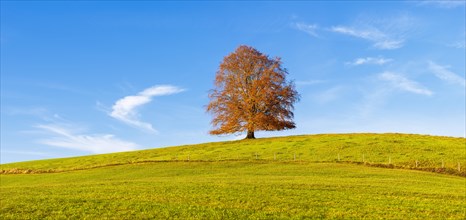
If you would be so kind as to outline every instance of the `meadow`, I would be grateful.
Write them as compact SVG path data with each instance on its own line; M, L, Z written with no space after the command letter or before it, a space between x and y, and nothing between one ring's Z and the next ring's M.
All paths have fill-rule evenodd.
M425 172L366 167L348 164L314 163L306 164L282 163L234 162L175 162L128 165L62 173L7 175L2 176L1 196L2 200L1 215L2 219L60 219L77 218L100 219L104 218L119 219L169 218L180 219L240 219L360 218L373 219L377 218L442 219L446 218L457 219L464 218L465 204L465 179L461 177L436 174Z
M73 218L100 219L301 219L339 218L374 219L464 219L466 215L466 178L460 176L462 171L453 175L411 169L416 159L420 168L436 168L443 166L455 171L458 162L465 163L466 139L458 138L397 134L335 134L331 135L315 135L269 138L173 147L140 151L6 164L0 165L3 173L0 177L1 219L64 219ZM400 169L390 169L371 165L398 164ZM363 154L367 164L361 163ZM4 174L22 172L29 174Z
M137 151L66 158L5 164L1 165L1 172L56 172L87 169L99 167L146 162L171 161L249 161L253 160L268 161L336 162L362 163L368 165L383 166L412 169L440 170L444 169L455 174L466 175L466 138L461 138L406 134L321 134L319 135L306 135L256 139L198 144Z

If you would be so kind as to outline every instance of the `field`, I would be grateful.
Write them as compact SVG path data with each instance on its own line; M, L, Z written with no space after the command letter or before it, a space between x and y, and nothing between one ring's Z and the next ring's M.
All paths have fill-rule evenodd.
M460 175L464 172L456 166L466 163L466 139L458 138L395 134L341 134L337 135L312 135L214 143L122 153L6 164L1 166L3 173L30 173L26 174L1 174L1 219L113 218L120 219L162 218L195 219L266 219L339 218L440 219L465 219L466 179ZM444 168L451 170L453 175L429 172L411 169L442 169L442 160ZM375 166L396 167L400 169L389 169ZM362 164L362 154L367 165Z

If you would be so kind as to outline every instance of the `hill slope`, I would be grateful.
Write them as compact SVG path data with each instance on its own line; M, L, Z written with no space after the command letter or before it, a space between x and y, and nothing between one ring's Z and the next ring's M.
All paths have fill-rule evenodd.
M333 162L337 161L360 162L376 165L389 165L404 168L414 168L430 170L443 167L450 173L466 175L466 138L460 138L405 134L323 134L321 135L309 135L282 137L211 143L128 152L97 155L69 158L55 159L5 164L1 165L2 172L39 172L77 170L104 166L146 162L169 161L220 161L229 160L242 161L259 160L321 162ZM458 162L460 167L458 173Z
M359 155L363 154L368 162L384 164L389 156L391 162L408 165L416 158L422 166L440 166L439 161L444 160L444 164L453 167L457 161L464 161L465 139L414 135L386 134L344 134L340 135L314 135L214 143L121 153L7 164L2 165L2 169L31 172L48 171L53 173L8 175L0 174L0 219L67 219L72 218L101 219L258 219L346 218L387 219L465 219L466 178L462 177L409 170L369 167L346 163L335 163L339 153L341 160L354 161L362 160Z

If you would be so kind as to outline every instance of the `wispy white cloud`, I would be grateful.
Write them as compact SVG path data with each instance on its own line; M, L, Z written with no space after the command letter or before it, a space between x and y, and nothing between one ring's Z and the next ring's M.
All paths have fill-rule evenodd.
M324 27L320 28L317 24L307 24L302 22L296 23L292 23L292 27L304 32L314 37L319 37L317 30L323 30L359 38L372 42L372 46L377 49L390 50L397 49L403 47L409 35L409 33L413 31L418 23L414 18L406 14L398 14L395 16L386 18L376 17L361 17L350 25L336 25L329 27Z
M404 43L405 39L401 37L395 39L387 34L374 27L362 29L362 28L342 26L334 26L329 29L330 31L347 35L355 37L360 38L373 42L373 47L380 49L397 49L402 47Z
M388 59L380 57L379 58L371 57L367 57L363 58L358 58L353 61L347 62L344 64L348 65L352 65L354 66L366 64L370 64L383 65L392 61L394 60L392 59Z
M183 89L174 86L168 85L160 85L148 88L140 92L136 95L128 96L122 98L116 101L114 105L112 106L112 110L109 115L114 118L119 120L129 125L151 132L157 132L150 123L144 122L139 119L139 115L137 111L137 108L152 101L152 98L156 96L161 96L175 94L184 91Z
M386 39L382 39L384 40L375 40L374 47L380 49L388 49L388 50L392 49L396 49L400 48L404 46L404 39L398 40Z
M429 70L433 72L437 78L438 77L440 79L453 84L457 84L462 86L465 87L466 85L466 80L462 77L448 70L448 66L443 66L436 63L432 61L429 61Z
M53 137L43 139L39 141L39 143L51 146L59 147L77 150L90 152L95 153L106 153L113 152L128 151L137 149L137 144L119 139L113 135L109 134L77 134L69 128L65 126L58 124L43 124L35 126Z
M318 27L318 25L316 24L311 24L299 23L295 23L293 26L297 29L306 33L314 37L318 37L317 31Z
M372 40L384 38L386 35L380 31L376 29L370 30L359 30L352 27L339 26L335 26L330 28L331 31L356 37L363 38L363 39Z
M422 1L418 2L418 5L431 6L448 9L453 8L465 6L465 1L463 0L424 0L426 1Z
M406 13L399 13L392 16L365 16L363 15L359 16L357 20L348 25L336 25L328 29L329 31L346 35L366 40L372 43L372 46L377 49L391 50L403 47L410 36L416 32L419 22L415 17L413 17Z
M433 92L419 84L418 82L410 80L403 76L399 74L391 72L384 72L379 75L379 79L389 82L393 87L401 90L417 94L430 96L433 95Z

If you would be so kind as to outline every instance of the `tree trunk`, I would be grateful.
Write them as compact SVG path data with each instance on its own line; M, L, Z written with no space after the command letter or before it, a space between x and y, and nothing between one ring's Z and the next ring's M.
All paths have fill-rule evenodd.
M255 139L254 132L255 131L249 131L248 130L247 135L245 139Z

